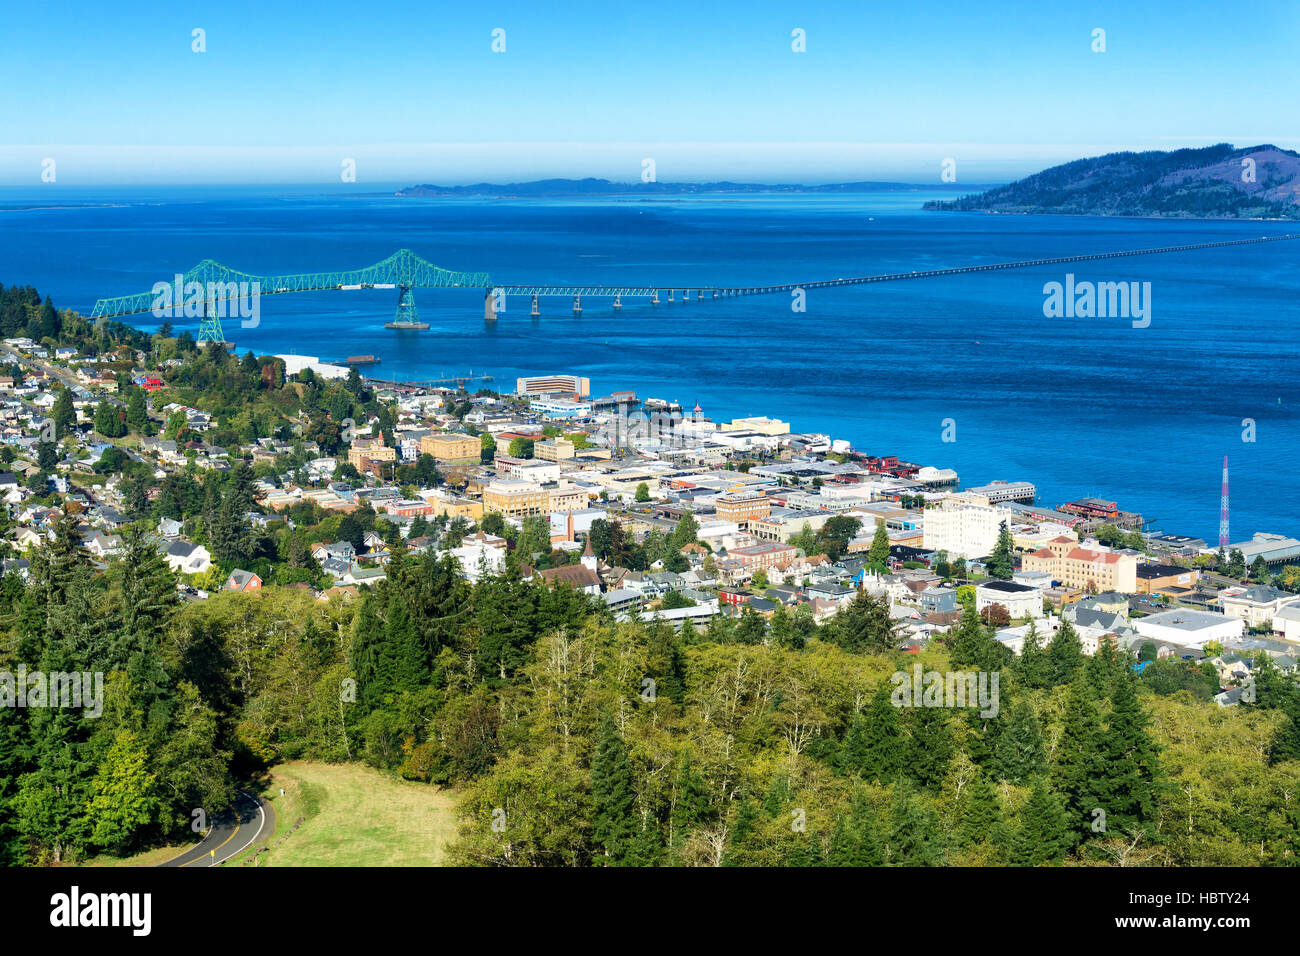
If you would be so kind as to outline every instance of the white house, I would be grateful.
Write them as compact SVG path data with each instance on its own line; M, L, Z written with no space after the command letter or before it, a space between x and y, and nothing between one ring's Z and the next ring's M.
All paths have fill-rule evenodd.
M460 547L451 549L448 553L457 559L465 576L471 583L475 583L483 576L500 573L505 565L506 551L482 540L468 539L468 543Z
M976 588L976 609L981 612L995 604L999 604L1006 608L1012 620L1027 617L1039 618L1043 616L1043 602L1042 593L1038 588L1012 581L993 580L980 583Z
M181 540L171 540L163 552L164 559L171 568L179 573L186 574L198 574L206 572L211 566L211 555L205 547Z

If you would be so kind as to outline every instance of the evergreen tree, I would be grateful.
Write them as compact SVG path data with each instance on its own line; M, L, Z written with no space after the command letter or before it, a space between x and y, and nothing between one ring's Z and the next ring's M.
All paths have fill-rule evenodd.
M954 667L971 669L991 673L999 670L1006 664L1009 653L1005 646L991 637L979 617L972 602L965 607L951 646L950 660Z
M1070 847L1066 813L1059 798L1050 788L1044 775L1035 778L1030 796L1020 811L1018 824L1013 833L1010 848L1010 861L1017 866L1035 866L1059 860Z
M863 653L894 650L900 645L901 637L897 622L891 617L888 603L861 589L853 600L839 610L826 629L826 638L851 653Z
M890 552L890 546L887 528L883 519L877 521L872 542L867 558L867 566L877 573L883 573L887 570Z
M1015 559L1013 538L1005 520L1001 524L1000 531L995 546L987 564L990 576L999 579L1008 580L1013 576Z
M888 865L899 866L933 866L942 864L944 848L942 844L940 824L936 813L921 800L905 779L900 779L894 786L889 818L886 854Z
M1007 725L1000 736L993 756L992 771L995 779L1004 780L1014 784L1024 784L1035 776L1045 773L1047 768L1040 724L1032 706L1027 702L1022 701L1012 705Z
M1106 774L1102 727L1091 685L1082 674L1071 683L1067 700L1064 724L1056 753L1051 783L1063 799L1068 818L1071 846L1089 834L1094 809L1100 808L1109 813L1103 802L1103 782Z
M759 806L750 794L746 794L740 799L735 821L728 834L728 845L722 860L722 866L731 866L744 865L748 859L747 843L754 833L760 818Z
M671 819L674 845L679 846L684 842L687 835L706 818L708 808L707 799L707 792L703 779L692 767L689 747L683 753L678 772L675 778Z
M1099 698L1109 696L1117 683L1125 680L1129 669L1132 665L1131 656L1128 652L1119 650L1113 637L1106 635L1102 639L1097 650L1085 663L1085 671Z
M1048 654L1042 647L1041 636L1038 632L1035 622L1031 620L1025 636L1021 652L1013 661L1012 670L1018 681L1028 688L1039 689L1051 686L1053 677L1053 666Z
M889 690L883 684L873 696L864 712L856 716L851 722L839 755L839 764L842 772L859 774L864 781L886 783L892 782L906 769L908 755L906 743L903 739L896 708L891 703Z
M1157 746L1149 732L1150 719L1136 696L1133 678L1124 675L1115 684L1110 712L1100 748L1104 774L1099 789L1099 806L1105 811L1107 828L1129 834L1148 828L1156 813L1156 795L1160 773Z
M960 815L960 835L963 845L972 845L994 841L1000 832L1002 824L1002 814L995 790L988 774L981 771L969 783Z
M132 389L127 406L127 421L130 427L138 432L142 431L148 421L147 408L143 390L137 387Z
M612 718L608 716L601 722L591 768L591 788L593 815L591 827L592 839L612 863L621 863L631 850L631 844L637 834L633 814L634 800L632 774L626 746Z
M648 627L647 663L648 671L655 681L656 696L680 705L684 701L685 687L685 661L680 638L671 625L657 620Z
M906 742L906 767L912 778L920 787L937 793L942 785L955 750L947 709L939 707L913 706L909 731Z
M663 858L665 849L662 829L657 820L647 817L636 830L629 844L627 853L622 860L622 866L649 867L657 866Z
M68 388L61 387L57 390L55 402L50 413L56 427L55 436L57 440L67 436L75 424L77 419L71 392Z
M1048 648L1048 655L1052 669L1052 685L1056 686L1073 682L1076 674L1084 664L1084 659L1081 643L1073 626L1067 621L1062 621L1059 629L1050 642Z

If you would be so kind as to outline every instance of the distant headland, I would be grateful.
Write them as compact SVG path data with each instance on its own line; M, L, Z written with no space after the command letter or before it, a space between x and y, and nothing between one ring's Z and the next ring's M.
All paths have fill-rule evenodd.
M1271 145L1238 149L1227 143L1208 147L1170 151L1122 152L1062 164L1012 183L949 201L941 200L926 202L925 209L1016 214L1057 214L1178 218L1268 219L1300 219L1300 154Z
M399 189L395 194L400 197L465 197L534 198L600 196L661 196L728 193L739 194L779 193L784 194L818 194L880 192L910 192L969 189L968 185L959 186L946 183L924 184L892 182L856 182L814 185L737 183L728 181L695 183L679 182L650 182L620 183L598 178L551 179L505 184L482 183L462 186L449 186L422 184Z

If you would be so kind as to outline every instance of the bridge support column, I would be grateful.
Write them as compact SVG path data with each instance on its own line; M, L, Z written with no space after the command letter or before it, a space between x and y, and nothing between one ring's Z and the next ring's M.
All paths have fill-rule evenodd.
M574 298L573 309L573 313L575 317L580 317L583 311L581 305L580 296L575 294Z
M659 294L657 290L655 290L650 300L650 304L653 306L659 306Z
M621 296L616 294L614 298L613 305L613 309L617 311L621 310Z
M540 316L538 301L538 297L535 293L531 298L531 309L530 316L535 318Z
M712 299L716 300L717 299L719 298L719 294L718 290L714 289L716 290L712 290Z
M670 290L668 296L667 302L672 305L675 301L674 296L674 290Z
M484 317L486 321L495 321L497 317L496 301L496 297L493 290L488 290L485 295L484 304Z
M698 301L703 301L703 290L697 290L697 294L696 299Z

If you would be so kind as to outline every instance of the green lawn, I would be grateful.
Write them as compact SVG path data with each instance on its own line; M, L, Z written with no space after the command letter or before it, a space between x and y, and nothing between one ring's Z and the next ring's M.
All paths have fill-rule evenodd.
M276 812L276 833L265 843L272 848L258 857L257 866L417 866L442 865L447 843L455 837L454 795L448 790L403 780L359 764L336 765L304 761L285 763L272 769L264 794ZM225 866L238 866L251 850ZM296 831L291 828L299 818L305 820Z

